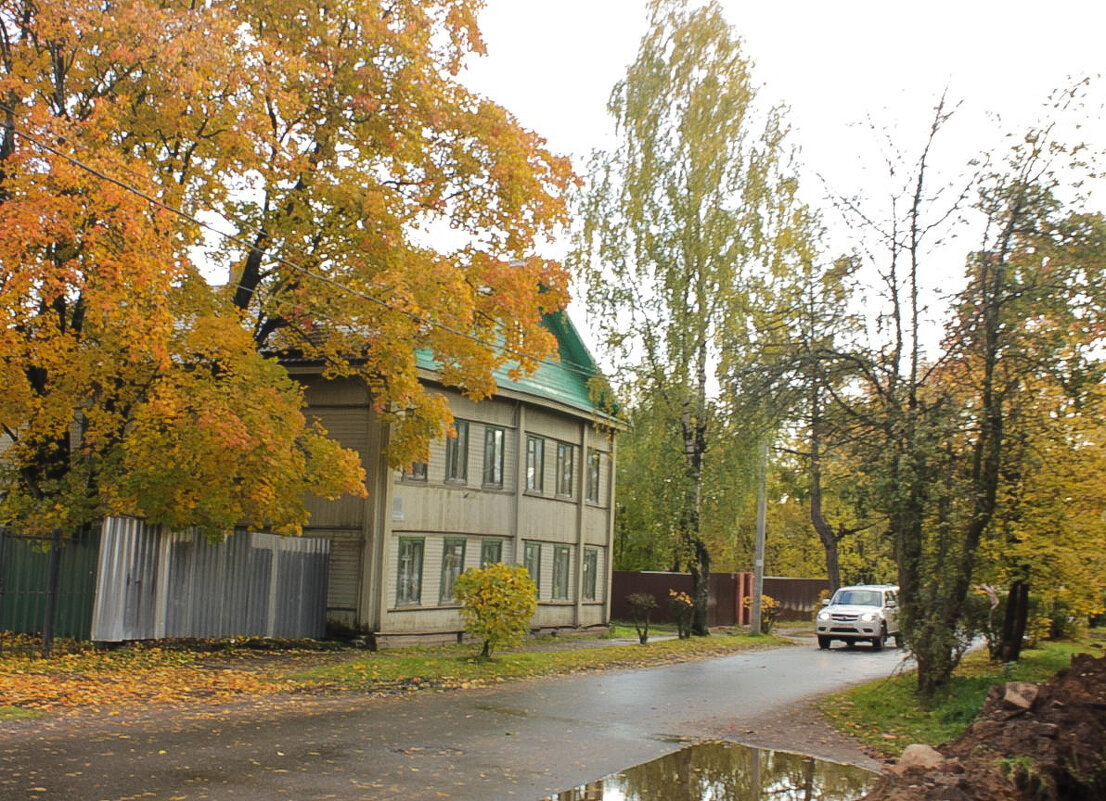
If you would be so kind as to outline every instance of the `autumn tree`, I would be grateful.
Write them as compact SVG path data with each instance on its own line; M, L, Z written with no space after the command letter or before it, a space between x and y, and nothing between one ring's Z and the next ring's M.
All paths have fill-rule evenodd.
M911 183L895 198L886 224L875 223L872 216L857 214L882 245L867 252L879 255L885 313L875 321L886 336L864 358L856 358L861 389L849 410L869 433L854 449L864 475L868 505L882 514L895 549L904 632L918 666L918 692L927 696L948 679L971 638L964 616L983 543L1012 522L1019 478L1030 466L1024 446L1047 418L1058 411L1028 400L1043 389L1078 406L1100 379L1096 351L1101 334L1101 267L1093 218L1067 210L1057 199L1073 153L1054 140L1048 127L1031 132L1013 151L1008 162L949 196L949 186L930 187L933 147L950 113L941 101L920 156L908 171ZM949 221L974 212L983 222L982 243L968 258L964 288L954 296L953 312L940 351L927 357L921 334L924 316L919 287L930 241L944 236Z
M1069 510L1089 519L1082 524L1056 511L1056 498L1040 490L1065 475L1074 489L1082 484L1077 477L1089 467L1088 458L1105 371L1099 354L1106 303L1103 272L1106 223L1100 215L1071 212L1057 197L1059 164L1065 152L1044 130L1032 132L1014 151L1009 170L990 179L979 199L991 225L985 245L969 259L968 280L948 342L954 362L943 375L974 411L974 427L967 433L972 453L965 479L971 501L964 523L970 543L982 543L987 536L1006 544L998 549L1007 588L1006 613L999 652L1006 662L1018 658L1027 617L1029 589L1036 581L1060 578L1057 559L1044 557L1053 548L1039 543L1040 560L1027 557L1025 543L1049 536L1082 550L1068 532L1083 529L1094 543L1101 511L1101 492L1090 491L1080 502L1068 501ZM1051 518L1055 531L1042 530L1041 523Z
M563 219L562 194L570 169L500 107L467 91L455 77L468 56L482 52L474 0L308 3L125 0L111 4L14 1L0 10L0 375L0 424L8 445L0 465L0 521L31 531L68 529L110 513L134 513L155 521L225 531L239 521L294 532L304 523L301 495L364 491L356 459L302 417L302 391L270 357L291 354L320 363L326 376L357 375L368 384L378 411L394 426L389 458L395 465L411 462L451 421L444 401L417 381L414 351L425 348L439 361L443 380L479 399L494 390L493 370L512 362L525 371L553 350L540 316L565 304L566 276L559 265L531 257L532 245ZM461 243L450 251L428 245L433 227L452 227ZM199 275L200 246L203 266L232 278L216 292ZM205 242L200 218L223 233Z
M621 377L626 398L645 398L676 430L675 447L664 454L665 481L678 495L678 518L674 525L676 560L691 572L695 589L694 633L705 634L711 556L701 530L704 458L715 439L711 403L719 352L748 325L744 280L750 271L771 262L780 232L789 222L778 213L777 195L790 180L785 171L784 131L778 110L758 110L750 64L716 2L692 10L684 0L655 0L649 4L650 27L625 78L615 86L608 105L621 137L615 149L595 155L581 209L582 226L573 260L587 287L589 307L599 322L601 340L626 367Z

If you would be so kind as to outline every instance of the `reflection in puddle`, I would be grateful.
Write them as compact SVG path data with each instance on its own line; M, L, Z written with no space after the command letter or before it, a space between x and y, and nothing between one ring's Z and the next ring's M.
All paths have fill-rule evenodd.
M728 742L707 742L694 745L660 758L577 788L559 793L543 801L854 801L864 795L877 778L877 774L858 767L819 760L803 755L759 749Z

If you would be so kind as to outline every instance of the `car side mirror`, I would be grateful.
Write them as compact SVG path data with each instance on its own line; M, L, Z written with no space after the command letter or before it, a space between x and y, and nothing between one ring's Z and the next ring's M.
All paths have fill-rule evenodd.
M826 598L821 601L822 606L829 606L831 602L830 603L830 599Z
M887 608L896 608L898 604L894 601L889 601L885 604Z

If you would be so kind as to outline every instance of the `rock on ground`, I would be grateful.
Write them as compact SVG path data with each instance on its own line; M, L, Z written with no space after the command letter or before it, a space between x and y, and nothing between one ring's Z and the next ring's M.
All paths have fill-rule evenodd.
M1038 684L1014 682L991 689L980 717L958 738L938 748L938 758L904 760L880 780L864 801L1100 801L1106 798L1106 656L1097 658L1084 654L1073 657L1072 666L1057 673L1050 681Z

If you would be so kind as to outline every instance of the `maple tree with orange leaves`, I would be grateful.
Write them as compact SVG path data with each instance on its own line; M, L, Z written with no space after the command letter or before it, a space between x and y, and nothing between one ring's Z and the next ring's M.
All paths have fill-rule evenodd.
M317 363L326 376L360 375L392 430L391 464L411 463L452 422L446 403L417 380L415 352L425 348L442 366L442 379L478 399L494 391L494 369L529 370L555 349L540 317L567 302L567 275L559 264L533 257L534 245L563 222L570 167L501 107L466 90L456 78L466 59L484 49L476 23L479 0L355 0L285 4L262 0L69 2L17 0L0 11L0 427L0 522L28 531L68 530L108 514L128 513L157 522L224 533L241 523L297 534L306 520L301 497L365 492L359 460L304 419L302 390L273 357L290 354ZM212 287L201 277L201 267L232 276L227 286ZM431 244L444 226L459 244L448 249ZM204 239L206 221L231 236Z

